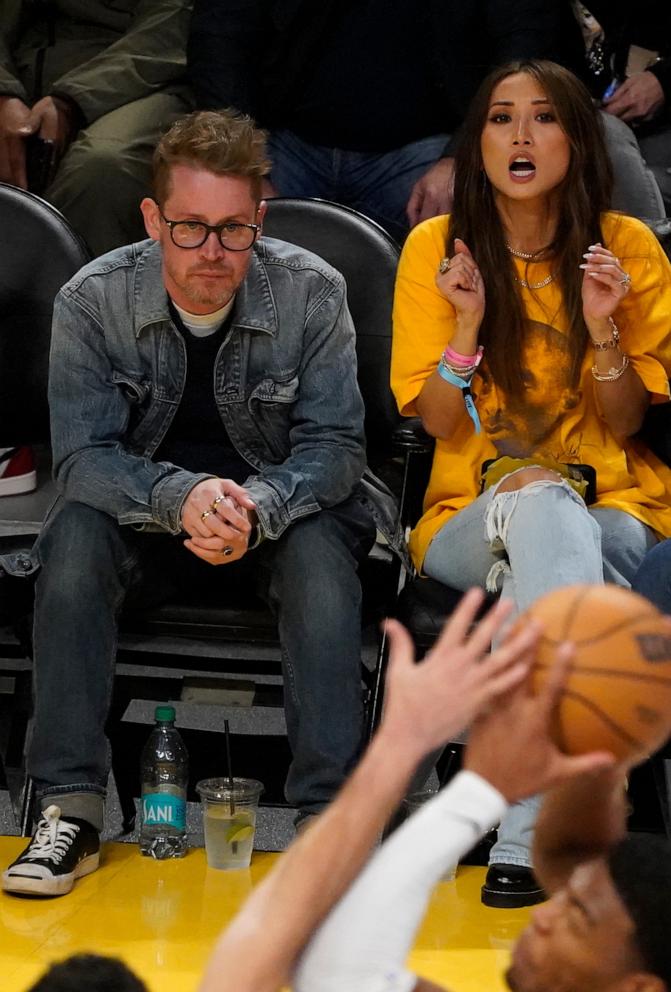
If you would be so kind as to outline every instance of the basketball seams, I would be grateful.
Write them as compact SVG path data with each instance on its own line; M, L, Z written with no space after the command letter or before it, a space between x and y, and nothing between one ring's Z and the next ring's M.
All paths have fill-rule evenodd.
M579 587L571 601L563 617L564 625L563 635L560 640L559 643L570 639L569 634L572 626L577 617L578 611L582 603L586 597L583 587Z
M556 638L545 634L541 635L541 640L556 648L567 640L571 640L577 647L588 646L597 642L602 639L619 633L624 629L637 624L642 620L652 621L656 618L647 611L642 611L641 613L630 617L626 617L619 621L614 626L610 626L592 635L585 637L580 640L575 640L571 638L566 634ZM569 625L570 627L576 618L574 614L570 619ZM537 618L543 622L544 618L538 613Z
M628 745L639 750L644 747L643 743L632 736L609 716L604 710L590 699L573 690L564 690L563 695L567 698L577 702L581 704L596 716L611 730L615 733Z
M628 671L616 670L601 668L596 668L572 664L570 670L571 675L578 674L594 676L598 677L601 676L612 678L628 679L634 681L658 684L667 687L671 686L671 674L666 676L641 674ZM543 662L536 662L535 667L540 670L549 670L554 665Z

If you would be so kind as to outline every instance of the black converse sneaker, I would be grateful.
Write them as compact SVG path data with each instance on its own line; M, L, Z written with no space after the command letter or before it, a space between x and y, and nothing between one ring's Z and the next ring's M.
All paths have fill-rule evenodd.
M27 847L2 875L2 890L19 894L53 896L65 894L71 890L76 879L98 869L100 844L98 833L92 825L83 819L76 818L62 819L60 808L51 804L41 815L35 834Z

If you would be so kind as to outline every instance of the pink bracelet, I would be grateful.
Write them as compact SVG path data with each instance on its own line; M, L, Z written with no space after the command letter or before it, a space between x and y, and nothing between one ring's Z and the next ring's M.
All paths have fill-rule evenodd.
M482 345L478 347L477 351L474 355L466 356L457 352L448 345L445 349L443 354L447 361L460 365L467 366L474 365L477 367L481 361L484 349Z

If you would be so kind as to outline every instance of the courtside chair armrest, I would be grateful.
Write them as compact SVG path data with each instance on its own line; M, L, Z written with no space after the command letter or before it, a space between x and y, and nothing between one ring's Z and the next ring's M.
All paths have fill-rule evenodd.
M404 418L395 429L392 436L392 442L395 454L402 455L409 453L430 455L433 451L435 440L424 429L419 417Z
M644 223L652 230L660 242L666 254L671 258L671 218L666 218L662 219L644 219Z
M424 496L428 483L435 440L424 431L420 418L406 418L394 429L392 436L392 446L394 454L402 463L402 482L399 500L401 522L404 529L414 526L421 515Z

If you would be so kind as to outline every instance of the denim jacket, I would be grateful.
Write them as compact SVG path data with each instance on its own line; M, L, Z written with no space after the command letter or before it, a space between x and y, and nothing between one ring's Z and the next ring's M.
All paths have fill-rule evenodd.
M401 548L394 497L365 467L363 404L356 378L355 334L348 308L343 277L317 256L280 241L264 238L255 245L247 275L239 288L229 329L217 355L214 370L215 397L221 418L236 449L253 467L244 484L255 504L264 536L276 540L293 521L339 503L356 491L370 508L378 526L398 552ZM180 533L182 506L192 487L210 475L188 472L170 463L151 461L169 427L182 396L186 373L185 344L171 319L161 269L161 249L156 242L146 241L113 251L83 267L61 290L55 302L51 351L49 392L55 479L64 498L84 502L115 517L120 524Z

